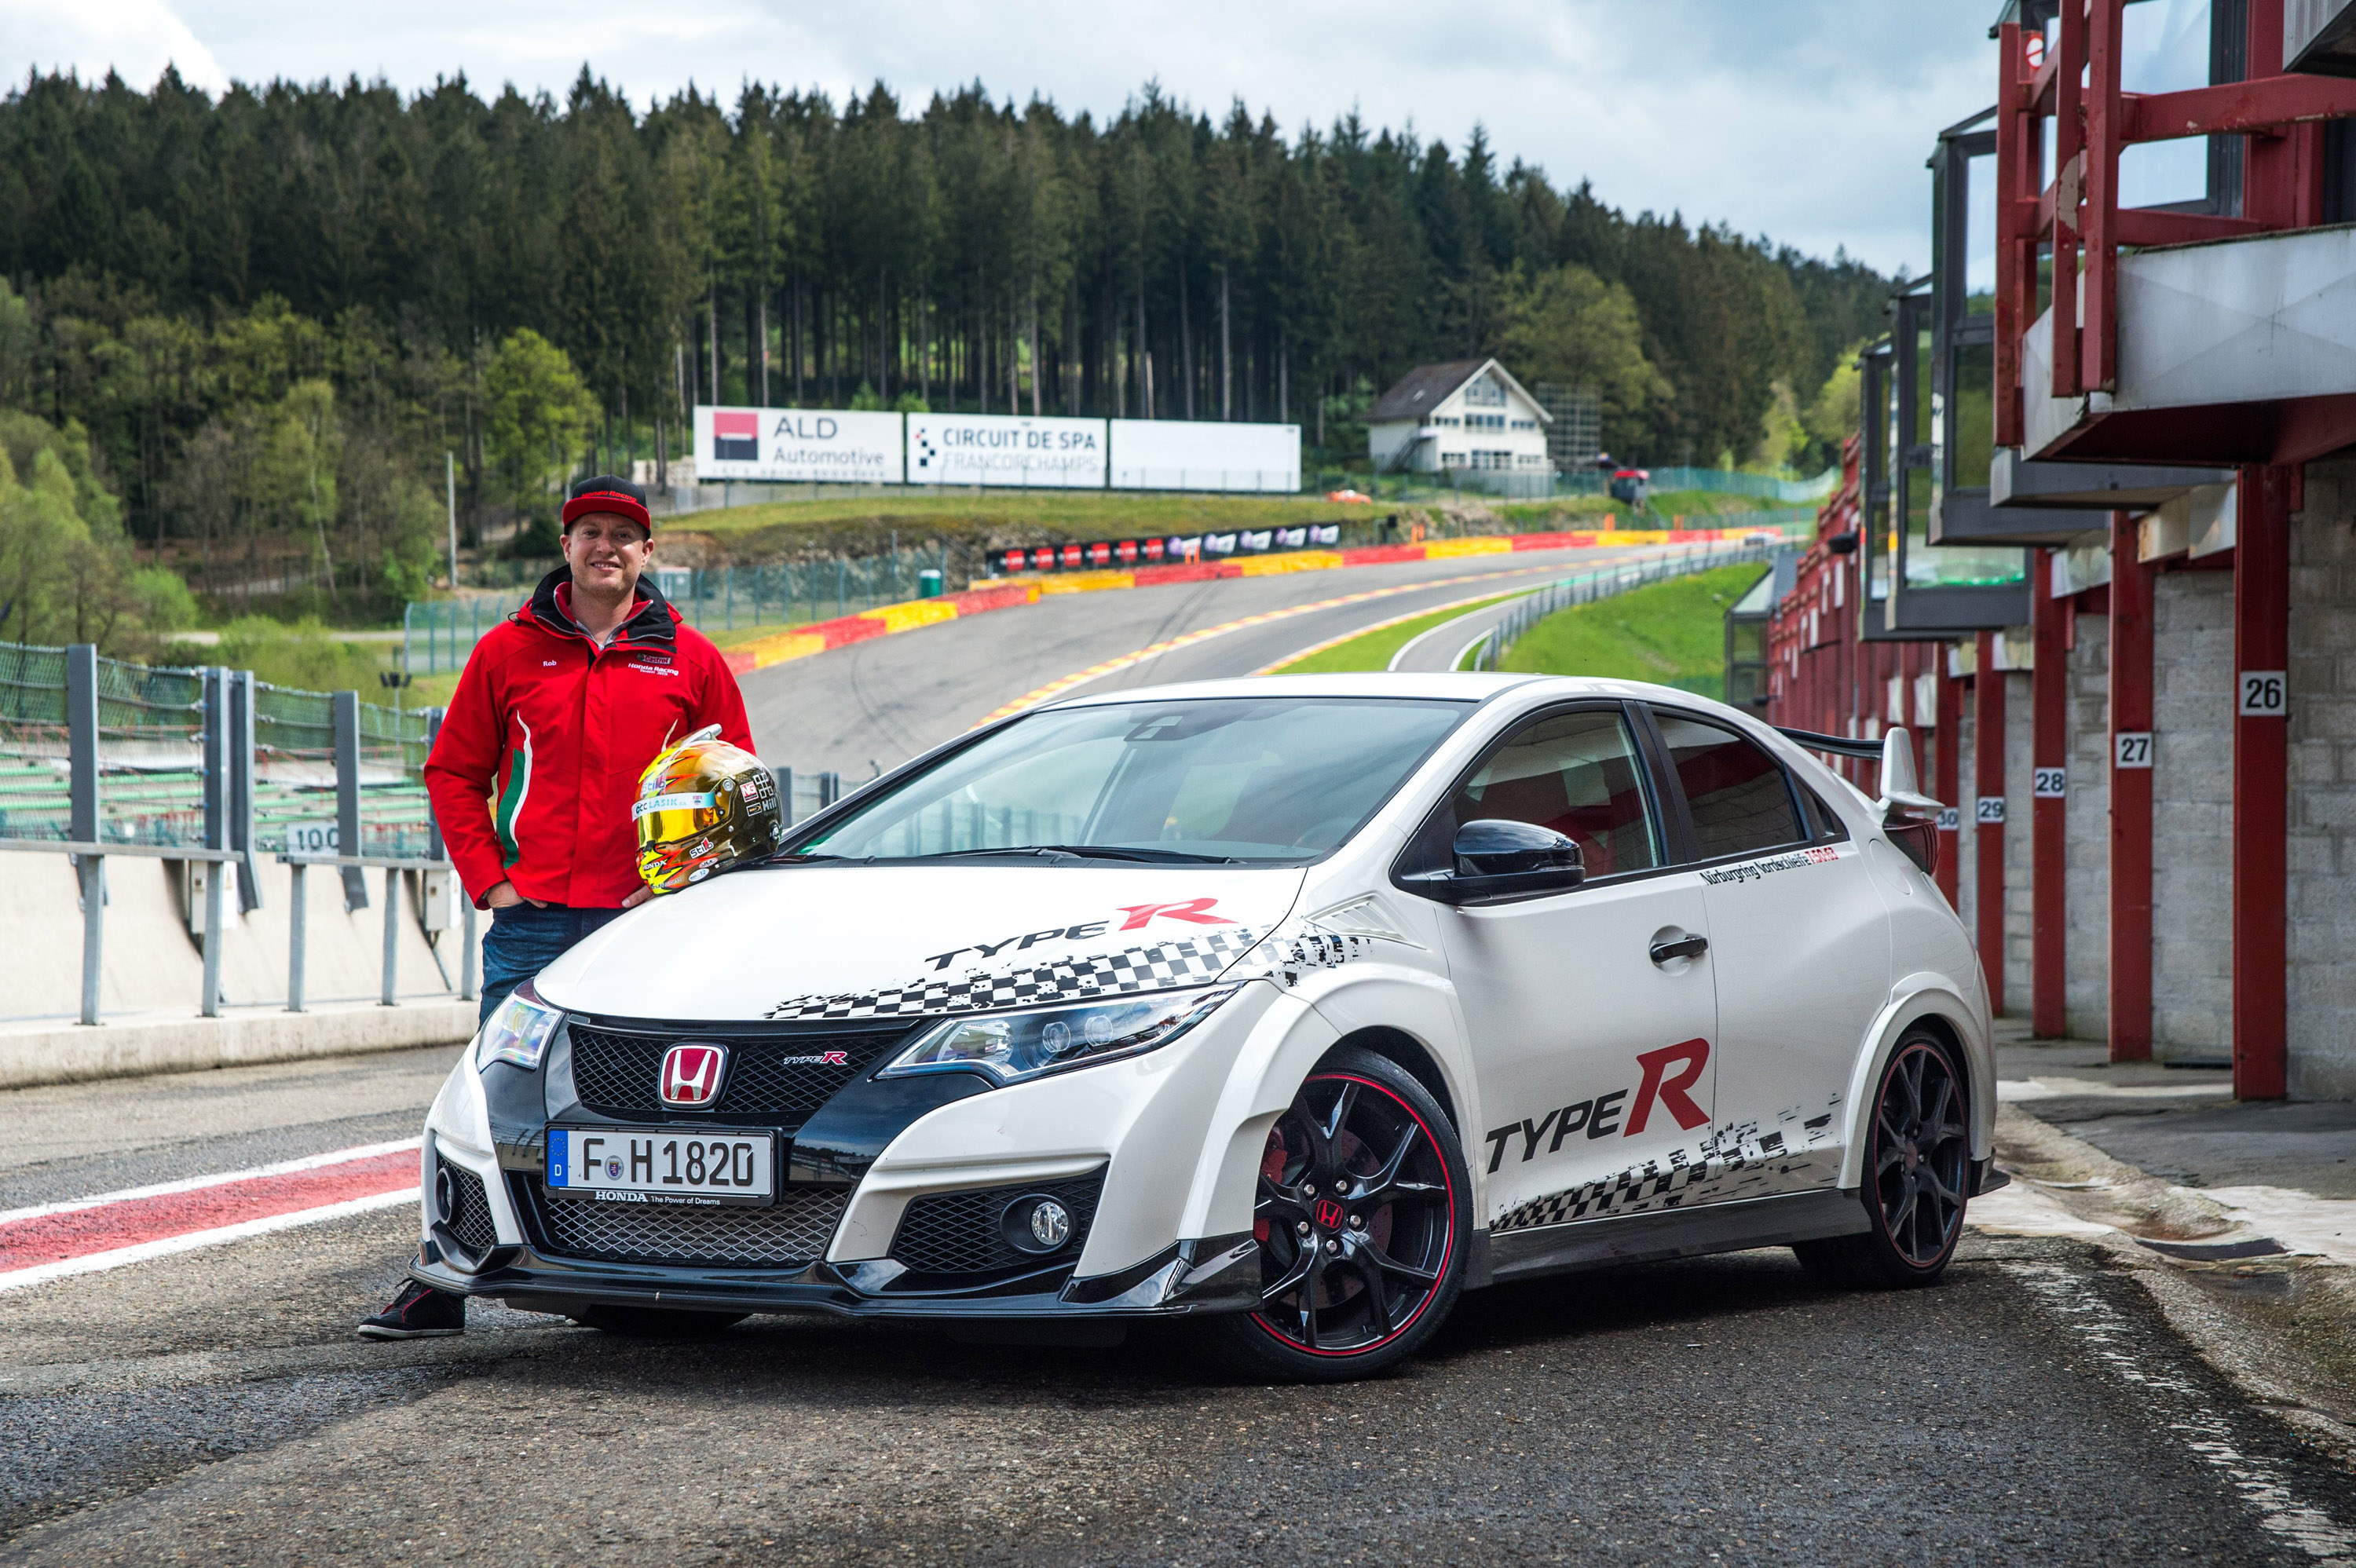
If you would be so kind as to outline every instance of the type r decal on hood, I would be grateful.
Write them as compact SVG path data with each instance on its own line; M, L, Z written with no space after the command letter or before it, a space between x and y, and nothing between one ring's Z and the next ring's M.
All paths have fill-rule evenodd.
M809 995L782 1001L764 1015L772 1019L791 1020L939 1016L1043 1005L1098 996L1172 989L1215 980L1264 934L1237 924L1232 928L1105 954L1076 955L994 972L975 968L956 978L922 977L900 986L832 996ZM1073 933L1067 927L1054 933L1067 938Z
M1012 944L1019 952L1043 942L1055 940L1084 940L1103 934L1113 925L1109 917L1066 926L1010 935L993 943L979 943L929 956L926 960L936 971L945 970L958 955L973 952L988 959ZM1118 928L1124 932L1146 928L1154 918L1173 919L1197 925L1237 925L1234 921L1209 912L1218 901L1208 897L1172 902L1123 906L1115 912L1124 918Z

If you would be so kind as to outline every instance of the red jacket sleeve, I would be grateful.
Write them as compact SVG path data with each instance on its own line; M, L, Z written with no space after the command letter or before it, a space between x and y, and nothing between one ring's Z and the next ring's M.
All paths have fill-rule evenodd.
M478 909L490 890L508 878L506 860L493 826L490 804L504 748L505 719L497 691L497 644L503 640L496 633L478 643L468 658L423 771L431 805L447 853L469 896Z

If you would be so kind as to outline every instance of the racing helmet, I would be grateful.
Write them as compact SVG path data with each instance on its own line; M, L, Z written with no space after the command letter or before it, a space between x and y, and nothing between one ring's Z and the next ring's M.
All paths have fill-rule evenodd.
M712 724L662 751L642 773L632 810L637 845L637 870L642 880L659 894L677 891L744 861L774 853L784 826L774 776L754 755L718 738L719 726Z

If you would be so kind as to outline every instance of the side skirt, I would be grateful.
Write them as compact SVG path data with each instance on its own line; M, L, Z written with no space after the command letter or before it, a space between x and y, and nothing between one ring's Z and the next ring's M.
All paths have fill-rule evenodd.
M1867 1232L1871 1224L1857 1190L1827 1189L1708 1204L1694 1208L1596 1219L1505 1233L1488 1232L1492 1280L1499 1282L1618 1264L1774 1246Z

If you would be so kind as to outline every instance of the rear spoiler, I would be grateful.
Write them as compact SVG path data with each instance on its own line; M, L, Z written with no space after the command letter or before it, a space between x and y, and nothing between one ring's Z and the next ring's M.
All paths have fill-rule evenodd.
M1779 733L1806 749L1879 763L1884 749L1882 741L1840 737L1790 728L1777 727Z

